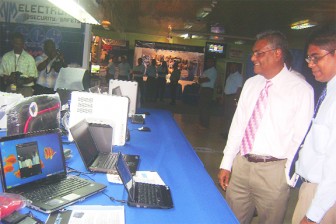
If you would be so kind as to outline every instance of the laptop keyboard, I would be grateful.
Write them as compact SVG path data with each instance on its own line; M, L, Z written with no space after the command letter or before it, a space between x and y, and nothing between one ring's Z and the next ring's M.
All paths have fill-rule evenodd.
M141 203L153 205L158 205L161 203L162 199L162 197L160 187L159 185L149 184L137 183L138 188L137 190L139 203Z
M84 180L79 179L75 178L68 178L56 183L33 190L35 191L25 193L21 195L33 201L44 201L52 199L50 198L55 198L57 197L66 195L72 192L77 189L90 184L90 183Z
M110 168L115 166L118 156L117 158L117 154L114 155L110 154L109 155L104 157L99 161L99 165L97 166L104 168Z

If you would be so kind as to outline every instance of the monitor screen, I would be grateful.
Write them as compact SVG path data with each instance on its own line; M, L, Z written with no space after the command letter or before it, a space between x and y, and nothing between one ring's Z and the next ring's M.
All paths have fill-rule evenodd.
M206 44L205 53L208 55L218 57L225 57L226 49L226 45L222 43L215 43L207 42Z
M94 74L98 74L100 71L100 65L92 64L91 67L91 73Z

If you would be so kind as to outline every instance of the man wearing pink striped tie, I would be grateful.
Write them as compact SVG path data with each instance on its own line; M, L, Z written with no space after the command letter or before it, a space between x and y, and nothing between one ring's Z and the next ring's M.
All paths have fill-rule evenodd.
M250 223L256 209L258 214L259 223L266 223L279 224L283 223L289 197L288 175L291 162L308 128L313 112L314 102L313 89L306 81L287 69L284 62L285 52L288 52L288 44L286 38L280 31L267 31L258 35L253 48L251 59L254 65L254 71L256 75L250 78L245 82L230 129L228 138L218 176L220 186L226 191L226 199L240 223Z

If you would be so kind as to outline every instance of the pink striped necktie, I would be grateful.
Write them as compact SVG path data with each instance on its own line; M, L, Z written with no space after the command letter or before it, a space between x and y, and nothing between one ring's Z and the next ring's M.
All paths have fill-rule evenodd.
M241 155L245 155L249 153L252 149L255 138L255 135L260 124L264 113L267 107L268 91L269 88L272 84L270 80L267 80L265 86L260 93L259 97L257 101L247 126L245 130L241 145Z

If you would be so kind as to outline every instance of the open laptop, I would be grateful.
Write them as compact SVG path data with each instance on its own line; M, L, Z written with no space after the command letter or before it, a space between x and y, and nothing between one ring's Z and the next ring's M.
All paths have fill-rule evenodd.
M60 131L51 130L41 132L9 136L0 139L1 178L3 191L7 193L12 193L19 194L31 201L27 206L45 213L49 213L63 208L80 200L104 190L107 186L75 176L67 175Z
M157 208L166 209L173 208L172 196L169 187L165 185L160 185L145 183L135 182L130 172L122 155L118 154L118 160L116 166L119 175L128 193L128 200L127 202L129 206L145 208Z
M117 174L117 171L115 167L118 157L118 153L107 152L101 151L97 148L97 145L94 140L90 132L89 123L84 119L79 122L70 128L71 135L72 135L85 166L86 166L87 170L94 172L100 172L113 174ZM124 154L123 156L127 163L132 174L135 175L139 162L139 155L128 155Z

